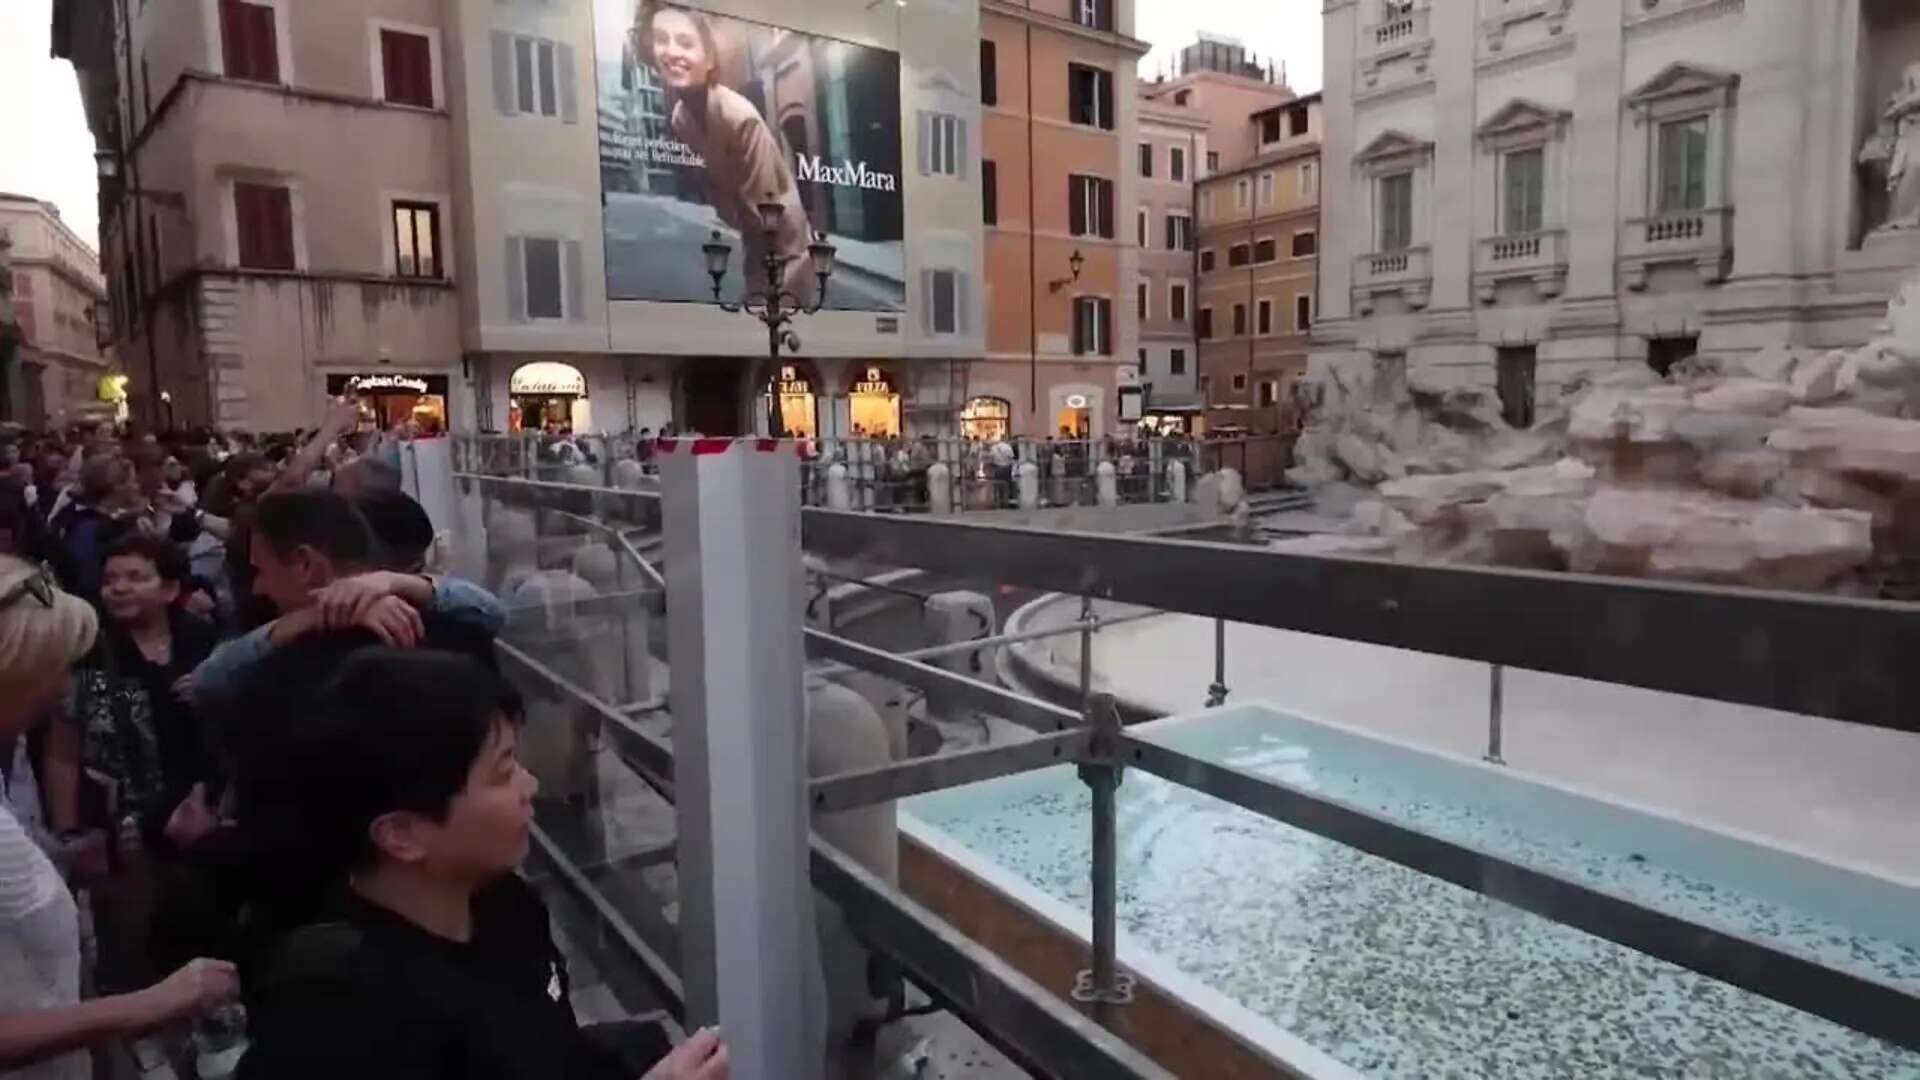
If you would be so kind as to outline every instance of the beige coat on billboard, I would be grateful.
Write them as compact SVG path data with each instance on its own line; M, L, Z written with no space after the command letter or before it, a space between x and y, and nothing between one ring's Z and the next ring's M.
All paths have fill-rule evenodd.
M766 292L763 262L767 248L756 205L768 201L781 203L786 209L775 237L776 253L786 259L782 287L808 305L814 301L815 282L807 252L813 230L799 196L793 170L773 132L754 105L739 93L724 86L711 86L705 94L705 123L696 119L697 98L685 98L675 103L670 121L674 135L702 157L709 201L721 220L741 234L748 296Z

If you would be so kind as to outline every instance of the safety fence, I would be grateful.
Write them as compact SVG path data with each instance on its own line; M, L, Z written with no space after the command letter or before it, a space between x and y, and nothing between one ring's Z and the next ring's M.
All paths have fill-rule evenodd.
M1069 532L806 508L799 524L807 555L869 575L886 567L1108 601L1822 717L1901 732L1920 732L1920 609L1911 605L1712 587L1477 568L1414 566L1278 553L1244 546ZM1075 711L939 666L935 653L911 657L822 630L804 631L808 657L952 699L1033 730L1033 738L813 778L810 799L815 813L840 812L1072 761L1092 791L1091 939L1080 988L1040 985L883 879L816 838L810 852L814 888L837 904L862 941L1025 1069L1054 1077L1167 1076L1167 1070L1109 1030L1125 996L1115 950L1115 817L1112 792L1123 769L1139 769L1297 828L1908 1049L1920 1050L1920 1001L1912 987L1805 955L1759 935L1701 921L1607 888L1472 846L1310 788L1233 768L1127 734L1109 703L1090 690ZM673 739L643 719L659 705L632 685L555 662L555 641L510 638L501 654L533 699L560 704L568 731L603 742L664 800L675 793ZM617 537L647 600L626 601L657 612L667 578L628 536L659 520L662 493L540 482L462 471L455 480L497 525L503 510L540 515L551 535ZM690 977L665 919L610 894L543 834L541 850L676 1009ZM645 631L643 665L672 661L673 643ZM638 864L677 857L656 846L628 858ZM561 554L535 536L534 557L551 565ZM631 618L618 604L591 617Z

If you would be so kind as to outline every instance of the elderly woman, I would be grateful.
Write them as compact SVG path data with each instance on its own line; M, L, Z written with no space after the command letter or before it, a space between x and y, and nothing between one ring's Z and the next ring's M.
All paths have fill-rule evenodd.
M763 263L768 249L758 209L760 203L778 203L784 208L773 240L774 254L786 260L782 287L805 303L812 303L814 280L806 253L813 232L781 143L755 106L745 97L718 81L719 49L707 15L674 4L647 0L638 10L632 38L633 54L654 69L673 103L669 123L674 135L702 157L709 201L721 220L741 235L744 252L744 272L749 295L765 293Z
M238 987L230 964L197 959L156 985L130 993L80 1002L80 939L75 901L54 866L28 836L9 807L0 802L0 1074L22 1080L87 1080L92 1071L85 1050L196 1015L230 998ZM96 615L86 603L61 591L44 569L13 558L0 556L0 739L16 738L66 690L71 666L91 648L97 630Z

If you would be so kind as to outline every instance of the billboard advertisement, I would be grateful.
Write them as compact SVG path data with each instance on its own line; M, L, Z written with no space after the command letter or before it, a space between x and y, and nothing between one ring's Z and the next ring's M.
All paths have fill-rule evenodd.
M905 309L899 54L654 0L595 0L597 80L609 299L710 303L713 290L701 249L715 230L733 251L721 293L728 300L766 292L768 251L784 259L778 286L811 303L817 290L805 248L818 232L836 247L838 263L824 299L830 309L889 312ZM779 203L778 226L768 237L758 206Z

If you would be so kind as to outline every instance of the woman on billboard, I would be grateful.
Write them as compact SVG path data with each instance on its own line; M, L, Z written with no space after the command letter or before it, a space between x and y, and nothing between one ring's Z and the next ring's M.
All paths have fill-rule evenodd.
M782 287L805 303L813 302L814 279L806 253L813 232L800 198L792 168L776 135L749 99L720 82L720 52L711 23L704 13L657 0L642 0L633 29L633 52L655 71L673 103L669 123L673 134L703 159L708 200L721 220L741 235L747 293L755 296L765 292L764 262L768 246L758 207L763 202L779 203L784 211L773 239L774 254L785 260Z

